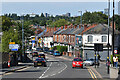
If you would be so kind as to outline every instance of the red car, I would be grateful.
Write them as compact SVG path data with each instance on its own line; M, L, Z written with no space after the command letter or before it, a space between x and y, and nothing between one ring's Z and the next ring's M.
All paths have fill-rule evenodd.
M73 62L72 63L72 68L79 67L83 68L83 62L82 58L74 58Z

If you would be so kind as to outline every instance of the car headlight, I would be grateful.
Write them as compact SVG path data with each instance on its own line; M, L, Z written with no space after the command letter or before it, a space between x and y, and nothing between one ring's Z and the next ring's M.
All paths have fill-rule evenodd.
M74 61L73 64L75 64Z

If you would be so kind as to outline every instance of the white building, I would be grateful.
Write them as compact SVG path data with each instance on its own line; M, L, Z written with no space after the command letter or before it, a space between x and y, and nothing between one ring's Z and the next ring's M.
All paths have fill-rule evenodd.
M107 51L108 37L108 29L107 25L101 24L98 25L90 29L83 33L82 40L83 44L83 48L82 46L83 50L84 58L86 58L86 54L87 52L87 57L90 58L94 58L95 53L94 48L94 44L97 43L103 44L103 51L100 51L99 53L101 57L101 59L105 60L107 58L108 54L107 55L108 52ZM110 33L109 31L110 35L109 33L109 40L110 48L109 57L112 53L112 46L111 48L112 44L112 28L109 29ZM119 32L115 30L115 34L118 34ZM118 40L116 38L115 36L115 40Z

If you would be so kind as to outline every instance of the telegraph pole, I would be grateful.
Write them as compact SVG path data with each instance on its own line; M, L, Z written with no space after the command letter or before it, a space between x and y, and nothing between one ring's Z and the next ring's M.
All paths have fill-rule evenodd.
M114 8L115 8L114 4L114 0L113 1L113 19L112 32L113 32L112 35L112 53L114 57ZM114 67L114 62L113 65Z
M22 60L24 63L25 59L24 61L25 57L24 48L24 27L23 23L24 25L23 16L25 15L22 15Z
M108 45L107 43L108 48L108 52L107 63L108 61L107 66L107 72L109 75L109 45L110 47L109 40L109 29L110 25L109 21L110 15L110 0L108 0Z

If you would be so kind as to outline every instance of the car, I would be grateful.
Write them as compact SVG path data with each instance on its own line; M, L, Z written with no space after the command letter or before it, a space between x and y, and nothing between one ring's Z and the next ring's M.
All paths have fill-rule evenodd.
M55 56L60 56L61 55L59 51L56 51L52 54Z
M38 57L38 52L33 52L32 56L34 57Z
M34 67L42 66L47 67L46 60L43 58L37 58L34 62Z
M84 62L85 67L86 65L90 65L90 66L94 65L94 59L86 59Z
M49 50L49 48L48 47L44 47L43 50L46 54Z
M72 62L72 68L79 67L83 68L83 62L82 58L77 57L79 58L74 58Z
M30 54L31 52L32 51L28 49L24 52Z
M49 53L51 55L53 55L54 51L55 50L49 50L48 54Z
M41 47L37 48L36 47L36 51L43 52L43 48L39 48Z
M45 56L45 54L44 53L40 53L39 55L38 53L38 58L42 58L46 59Z

